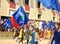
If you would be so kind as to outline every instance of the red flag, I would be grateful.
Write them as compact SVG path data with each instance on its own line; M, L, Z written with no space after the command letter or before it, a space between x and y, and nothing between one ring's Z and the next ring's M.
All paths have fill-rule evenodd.
M12 23L13 27L18 28L19 26L17 22L15 21L13 17L10 18L10 19Z
M26 11L30 11L30 7L27 5L25 5L25 9Z
M16 4L12 2L10 2L10 8L15 8L16 6Z

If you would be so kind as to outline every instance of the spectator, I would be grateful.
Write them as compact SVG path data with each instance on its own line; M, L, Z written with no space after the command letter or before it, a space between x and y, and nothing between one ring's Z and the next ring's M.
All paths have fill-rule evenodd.
M27 26L25 35L26 35L27 44L29 43L29 37L30 33L29 26Z

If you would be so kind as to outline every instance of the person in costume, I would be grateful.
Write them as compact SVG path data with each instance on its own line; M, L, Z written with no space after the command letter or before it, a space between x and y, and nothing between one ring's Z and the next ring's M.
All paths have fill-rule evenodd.
M34 29L32 33L32 37L30 43L31 44L35 44L35 30Z
M19 41L19 44L20 44L21 41L22 43L23 44L23 28L21 27L18 28L20 29L18 39L16 41L20 40Z
M52 34L51 38L49 42L49 44L60 44L60 26L57 24L55 24L55 27L53 31L52 29Z
M54 34L54 39L55 43L53 44L60 44L60 28L58 24L55 25L56 28Z
M48 28L46 35L47 33L47 39L50 39L51 35L51 30Z
M27 26L25 34L26 36L27 44L29 43L29 39L30 33L29 26Z

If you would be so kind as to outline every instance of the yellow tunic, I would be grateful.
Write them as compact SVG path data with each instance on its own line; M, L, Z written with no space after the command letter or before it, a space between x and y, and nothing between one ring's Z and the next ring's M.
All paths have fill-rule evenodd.
M22 38L23 31L22 33L23 29L21 29L19 33L19 36L17 37Z
M49 30L48 29L47 34L48 38L52 37L51 36L51 31Z
M34 23L34 24L37 29L38 27L39 26L37 22Z

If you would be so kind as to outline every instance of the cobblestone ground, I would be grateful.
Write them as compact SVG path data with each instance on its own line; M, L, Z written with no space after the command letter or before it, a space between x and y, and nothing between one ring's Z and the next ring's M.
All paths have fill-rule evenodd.
M15 41L17 40L9 39L0 39L0 44L17 44L19 43ZM41 42L40 40L38 44L48 44L48 41L50 40L41 40ZM26 42L25 40L23 44L26 44ZM29 42L29 44L30 44L30 43Z
M17 40L13 40L12 37L13 36L12 33L2 32L0 32L0 44L17 44L19 43L15 41ZM38 44L48 44L49 40L42 40L41 38L41 41L38 41ZM24 39L23 44L26 44L26 40L25 41ZM4 35L4 33L5 33L5 34ZM31 41L31 38L30 39ZM39 38L39 40L40 40L40 39ZM30 43L29 42L29 44L30 44Z

